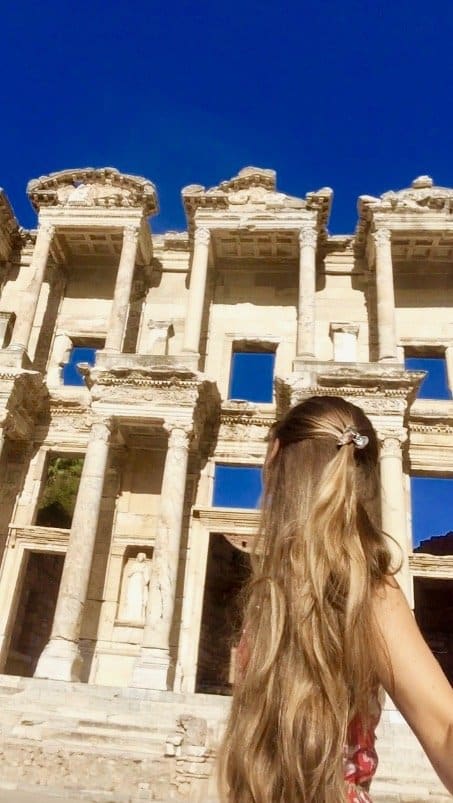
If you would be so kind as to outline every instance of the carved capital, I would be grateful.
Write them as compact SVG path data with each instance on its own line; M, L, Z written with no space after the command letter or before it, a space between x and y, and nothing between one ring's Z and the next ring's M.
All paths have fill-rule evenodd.
M195 245L200 245L209 246L210 240L210 230L206 227L196 227L194 237Z
M386 228L378 228L372 235L376 248L390 246L391 242L391 233L390 229Z
M126 225L123 230L123 245L136 245L138 241L139 233L139 227L132 225Z
M307 223L300 228L299 233L299 243L300 247L310 247L315 249L317 244L317 232L315 228L311 225Z
M186 424L179 422L169 421L165 421L163 425L164 429L168 432L169 436L168 443L168 450L182 450L187 451L190 445L190 441L193 430L192 424Z
M113 428L113 420L110 418L96 418L91 425L89 440L90 443L100 441L109 444Z
M401 459L401 450L403 445L407 439L407 428L402 428L399 430L378 430L376 434L380 443L380 457L395 457Z
M49 243L53 239L55 232L55 225L48 223L41 223L38 230L38 235L44 239L44 238L49 240Z

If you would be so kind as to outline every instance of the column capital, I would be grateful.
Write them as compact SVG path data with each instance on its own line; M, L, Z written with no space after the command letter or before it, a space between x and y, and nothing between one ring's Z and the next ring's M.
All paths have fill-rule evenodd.
M56 229L55 225L47 222L39 223L38 231L38 235L41 234L46 236L50 241L53 237Z
M315 226L309 223L306 223L301 226L298 233L299 239L299 243L300 247L310 247L314 249L316 248L318 236Z
M372 234L375 245L377 248L386 246L391 244L391 229L384 227L378 227Z
M140 229L140 225L129 224L123 227L123 242L131 245L135 245L138 241L138 238Z
M385 457L389 456L394 457L401 457L401 450L408 437L407 432L407 428L403 427L401 429L391 430L380 429L376 430L377 437L380 444L380 457Z
M194 424L169 420L164 420L163 427L169 436L168 443L168 448L176 449L180 448L185 450L189 450L190 441L193 430L193 425Z
M92 421L89 438L89 442L98 441L109 442L114 426L114 422L112 418L108 417L97 417Z
M209 246L211 235L210 229L204 226L195 228L194 239L196 245L202 245Z

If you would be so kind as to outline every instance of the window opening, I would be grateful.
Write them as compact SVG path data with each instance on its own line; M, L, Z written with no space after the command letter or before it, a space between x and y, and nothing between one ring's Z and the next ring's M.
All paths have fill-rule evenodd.
M412 534L414 552L433 554L453 554L453 478L437 477L424 477L416 476L411 478Z
M262 474L261 467L224 464L217 464L215 468L213 503L214 507L235 507L247 509L257 509L262 491Z
M273 385L275 361L275 351L258 350L257 347L248 349L233 348L231 366L230 383L228 397L232 399L238 399L261 403L273 403Z
M104 342L100 340L92 341L86 341L82 340L78 341L73 340L73 346L69 354L68 360L63 367L62 374L63 384L70 386L85 386L85 381L77 366L80 363L88 363L90 366L95 364L97 351L103 348Z
M417 398L434 399L451 399L452 395L448 383L447 369L445 357L445 353L433 351L432 353L420 352L415 350L406 349L405 366L407 370L416 371L424 371L428 373L420 385Z
M51 455L47 463L47 470L44 487L38 507L35 525L40 526L70 529L79 486L84 459L82 456L73 456Z

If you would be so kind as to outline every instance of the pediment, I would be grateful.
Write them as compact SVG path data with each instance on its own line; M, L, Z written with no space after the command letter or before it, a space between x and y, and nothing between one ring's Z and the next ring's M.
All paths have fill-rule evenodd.
M85 168L58 172L29 181L27 192L31 203L37 212L42 207L57 207L80 208L93 207L116 208L142 208L146 217L158 212L158 203L156 190L153 183L141 177L123 174L114 168Z

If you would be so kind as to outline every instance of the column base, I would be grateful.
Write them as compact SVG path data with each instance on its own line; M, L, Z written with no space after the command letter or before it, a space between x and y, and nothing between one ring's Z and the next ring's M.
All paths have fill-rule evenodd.
M69 681L80 681L83 660L78 647L77 643L61 639L51 639L44 649L39 659L34 675L34 677L47 679Z
M130 686L138 688L143 688L153 690L171 690L173 665L168 650L156 648L144 648L141 653L135 664L132 675Z

